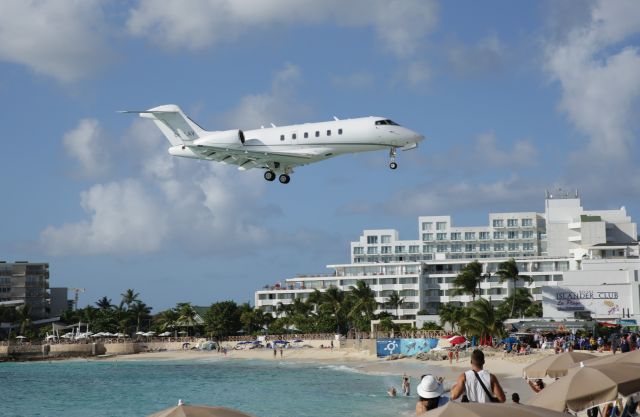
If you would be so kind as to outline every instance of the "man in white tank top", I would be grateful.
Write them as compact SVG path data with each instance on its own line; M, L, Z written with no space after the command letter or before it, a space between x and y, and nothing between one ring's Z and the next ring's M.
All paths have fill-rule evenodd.
M475 349L471 356L471 370L465 372L460 375L451 390L451 399L454 400L465 394L470 402L488 403L492 401L491 397L502 403L506 401L505 394L496 377L483 369L484 362L484 355L481 350Z

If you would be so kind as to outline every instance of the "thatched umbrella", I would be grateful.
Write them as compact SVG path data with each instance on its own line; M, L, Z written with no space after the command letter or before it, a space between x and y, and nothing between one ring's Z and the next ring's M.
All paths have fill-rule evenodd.
M602 357L597 357L593 359L590 359L584 362L584 366L593 366L609 364L614 363L629 363L640 364L640 350L635 350L629 352L613 355L609 355Z
M626 396L640 391L640 364L620 363L614 363L606 365L586 366L570 369L567 375L563 377L538 393L527 404L562 412L567 409L577 412L608 402L615 400L619 395Z
M254 417L250 415L239 411L224 407L214 407L199 405L186 405L180 404L178 405L158 412L148 416L149 417Z
M427 412L428 417L568 417L565 413L558 412L543 408L520 404L482 403L474 403L448 402L445 406L434 409Z
M525 378L543 378L546 376L553 378L561 377L567 374L568 369L576 364L587 360L596 358L596 356L591 354L573 351L575 352L567 352L555 355L551 355L541 359L530 365L524 368L523 373Z

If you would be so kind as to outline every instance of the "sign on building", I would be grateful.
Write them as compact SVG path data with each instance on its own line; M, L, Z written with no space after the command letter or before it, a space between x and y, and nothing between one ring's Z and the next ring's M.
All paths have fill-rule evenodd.
M623 314L623 309L627 312L631 303L628 285L614 285L604 285L586 286L582 285L560 286L545 286L542 288L543 302L543 315L546 317L573 318L576 312L580 313L584 313L588 312L593 318L621 318Z

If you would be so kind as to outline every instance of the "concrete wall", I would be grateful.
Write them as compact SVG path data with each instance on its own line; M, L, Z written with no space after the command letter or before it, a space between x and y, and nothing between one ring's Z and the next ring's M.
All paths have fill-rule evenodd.
M377 339L347 339L345 342L345 347L353 349L360 351L364 351L368 352L368 354L372 355L376 355L377 349Z

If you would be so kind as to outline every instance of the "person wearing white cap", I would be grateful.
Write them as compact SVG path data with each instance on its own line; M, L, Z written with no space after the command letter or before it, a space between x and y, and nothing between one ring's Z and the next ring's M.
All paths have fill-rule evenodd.
M432 375L429 374L422 376L421 380L416 389L419 399L416 405L416 415L420 415L424 414L428 411L444 405L450 400L442 395L444 391L442 381Z

